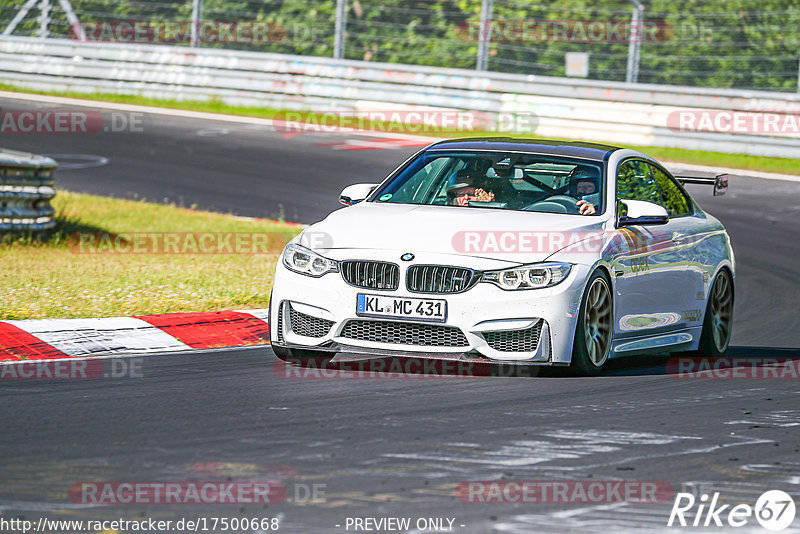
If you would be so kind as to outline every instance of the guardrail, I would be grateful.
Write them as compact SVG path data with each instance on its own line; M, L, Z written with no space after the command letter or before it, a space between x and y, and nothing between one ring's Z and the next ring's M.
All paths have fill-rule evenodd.
M782 93L620 83L485 72L229 50L141 44L87 43L58 39L14 38L0 38L0 76L9 83L29 88L129 94L181 100L205 100L214 97L230 104L291 109L337 110L372 110L430 108L480 111L495 117L528 114L535 116L535 130L527 133L545 137L582 139L617 144L674 147L769 156L800 158L800 132L787 131L773 135L758 133L725 133L702 131L675 131L670 122L675 112L729 111L754 113L773 112L800 117L800 95Z
M53 217L55 211L49 201L57 194L54 188L54 174L57 164L52 158L27 153L0 149L0 232L21 231L40 231L54 228L56 223Z

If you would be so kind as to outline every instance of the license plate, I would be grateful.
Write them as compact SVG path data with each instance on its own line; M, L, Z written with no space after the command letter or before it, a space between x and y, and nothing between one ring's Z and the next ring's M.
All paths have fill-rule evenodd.
M438 299L424 299L400 297L392 297L380 295L357 294L356 314L360 316L367 316L401 318L409 318L441 322L445 322L447 315L447 301Z

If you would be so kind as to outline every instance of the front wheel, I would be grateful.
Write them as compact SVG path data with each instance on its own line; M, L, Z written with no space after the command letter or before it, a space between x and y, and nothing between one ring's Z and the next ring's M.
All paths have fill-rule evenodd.
M588 281L579 312L570 368L574 373L586 376L595 376L599 374L608 358L611 350L613 314L612 295L609 282L601 271L595 271Z
M325 366L332 360L335 355L333 352L312 350L300 349L295 348L291 349L283 346L272 345L272 349L277 358L287 363L302 366L312 365L319 366Z
M703 324L703 328L699 345L699 351L703 354L714 357L721 357L727 349L731 337L734 296L732 276L723 268L716 277L710 293Z

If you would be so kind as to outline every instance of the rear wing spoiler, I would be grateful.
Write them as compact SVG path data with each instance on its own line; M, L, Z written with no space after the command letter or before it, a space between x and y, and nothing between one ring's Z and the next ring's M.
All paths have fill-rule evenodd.
M713 196L719 196L723 195L727 192L728 186L728 174L721 174L713 178L700 177L680 176L675 177L680 183L685 184L713 185Z

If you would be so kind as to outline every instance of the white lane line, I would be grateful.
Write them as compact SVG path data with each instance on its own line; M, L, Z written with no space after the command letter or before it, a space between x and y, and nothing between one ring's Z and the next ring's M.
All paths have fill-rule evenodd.
M551 516L555 518L563 519L603 510L612 510L626 506L629 503L621 502L616 503L611 503L595 505L571 509L564 510L552 513Z
M618 445L663 445L673 443L677 441L695 439L703 439L698 436L674 435L668 435L645 432L636 432L593 430L582 430L578 431L564 430L545 432L545 436L557 439L567 439L595 443L600 443Z
M647 454L638 456L629 456L613 461L599 463L587 465L581 465L579 469L593 469L602 468L639 461L661 459L669 457L711 453L731 447L755 445L771 443L775 440L766 439L752 438L744 436L736 436L737 439L741 439L748 440L735 443L730 443L670 452L665 451L660 453ZM559 466L548 466L554 468L565 469L565 467Z
M42 154L53 159L58 163L58 170L72 170L96 167L108 164L109 159L105 157L87 154Z
M745 419L728 421L723 424L732 425L742 424L781 427L787 427L800 426L800 410L781 410L764 414L752 416Z

